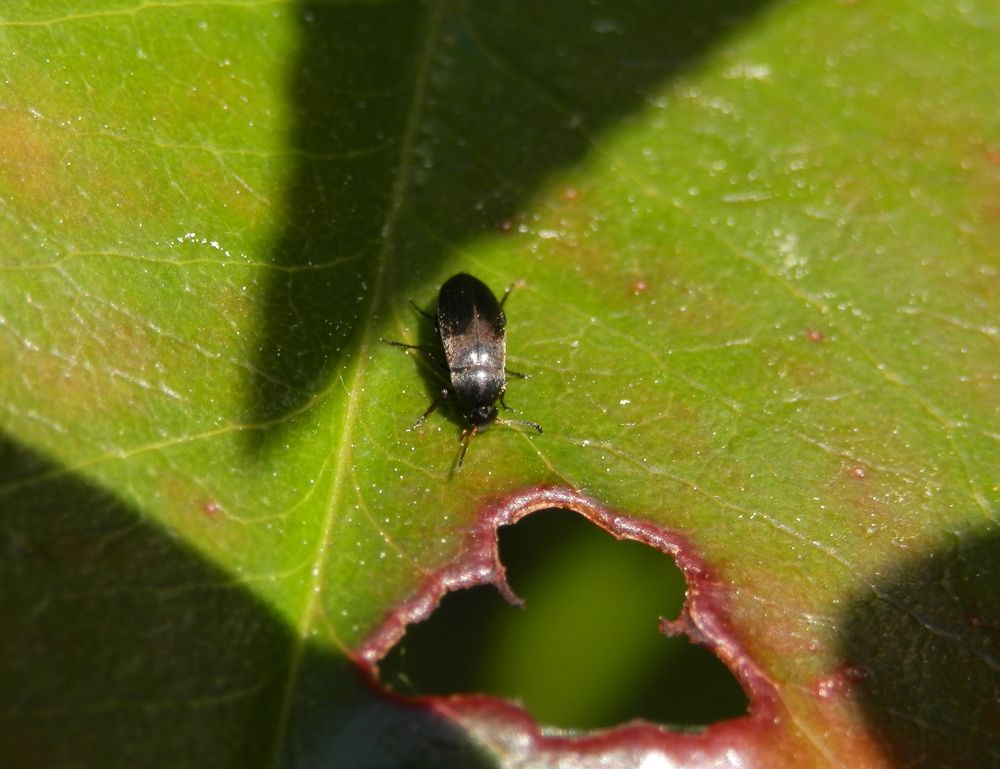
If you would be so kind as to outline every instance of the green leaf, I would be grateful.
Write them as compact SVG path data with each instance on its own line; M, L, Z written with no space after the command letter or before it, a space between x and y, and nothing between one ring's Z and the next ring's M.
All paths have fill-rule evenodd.
M0 757L4 766L531 766L553 758L536 744L504 741L488 722L381 699L351 660L383 618L460 552L484 505L544 483L578 491L616 511L682 534L708 564L726 595L727 623L778 690L781 717L765 737L802 767L1000 765L997 565L1000 445L1000 173L999 12L991 2L563 2L75 2L47 0L0 10L0 420ZM407 301L430 307L441 282L457 271L473 272L496 290L516 284L507 304L509 365L532 378L510 382L507 401L546 429L541 437L500 426L473 440L463 472L451 476L461 421L447 411L408 431L439 385L382 337L417 342L429 333Z

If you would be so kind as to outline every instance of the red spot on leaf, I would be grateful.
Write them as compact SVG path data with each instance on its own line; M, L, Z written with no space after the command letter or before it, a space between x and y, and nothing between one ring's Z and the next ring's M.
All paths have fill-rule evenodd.
M213 500L207 500L202 503L201 508L206 517L213 519L217 519L223 511L221 504Z
M824 333L818 329L808 329L805 333L806 338L808 341L817 343L823 341L825 337Z
M576 188L572 187L566 187L563 191L562 195L565 200L570 201L576 200L578 198L579 192Z
M817 679L814 683L813 688L817 696L823 699L828 699L839 696L852 696L856 685L864 680L868 675L859 667L851 665L842 665L832 673Z

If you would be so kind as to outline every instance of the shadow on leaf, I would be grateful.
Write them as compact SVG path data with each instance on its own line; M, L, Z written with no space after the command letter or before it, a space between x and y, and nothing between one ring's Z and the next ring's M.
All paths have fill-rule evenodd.
M903 562L850 607L846 619L843 658L857 676L856 691L868 723L878 741L901 766L958 769L981 769L1000 766L1000 537L1000 530L964 534L948 546Z
M371 694L351 662L313 644L301 649L303 689L290 688L300 641L251 591L115 496L63 470L37 454L0 435L0 628L0 758L0 766L16 769L126 768L311 767L488 767L477 747L452 725L424 710L399 706ZM285 712L288 690L294 692L287 719Z
M291 69L289 89L295 121L289 141L299 159L286 189L284 231L278 234L271 259L276 268L262 298L259 356L247 411L252 422L274 423L270 430L248 432L258 451L281 436L292 417L342 373L359 339L360 326L385 308L370 309L373 301L403 302L413 295L421 305L430 297L426 282L470 240L507 231L541 181L587 156L597 135L643 105L669 78L694 66L716 40L765 6L767 0L684 0L675 3L500 0L429 0L425 2L301 4L301 50ZM382 271L385 291L373 295Z

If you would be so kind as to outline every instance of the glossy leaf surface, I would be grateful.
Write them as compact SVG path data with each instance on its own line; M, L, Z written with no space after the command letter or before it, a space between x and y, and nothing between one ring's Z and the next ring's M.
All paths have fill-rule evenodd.
M781 693L784 736L809 767L998 764L1000 440L1000 92L1000 13L991 2L780 3L276 2L89 3L50 0L0 9L0 428L0 620L1 764L16 766L278 766L533 765L515 744L492 744L463 720L385 703L364 684L349 658L387 613L457 553L481 505L541 483L575 489L615 510L684 534L730 590L731 624ZM517 284L507 304L509 366L532 376L509 385L507 402L546 428L542 437L498 427L475 439L462 472L450 478L461 422L447 411L408 432L439 386L426 370L379 338L426 342L430 332L406 300L429 308L443 279L468 270L499 291Z

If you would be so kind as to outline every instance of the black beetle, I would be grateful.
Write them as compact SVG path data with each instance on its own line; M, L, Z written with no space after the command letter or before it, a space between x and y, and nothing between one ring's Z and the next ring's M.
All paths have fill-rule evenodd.
M436 316L412 306L434 323L444 351L445 363L441 363L433 352L422 347L389 340L383 340L397 347L422 350L446 385L412 427L417 428L437 407L442 399L454 395L460 403L462 414L468 425L462 432L462 444L455 468L461 469L469 443L474 435L485 430L492 424L516 424L529 426L542 433L541 426L529 420L498 419L497 400L505 408L509 408L504 401L507 375L522 377L526 376L506 369L505 315L502 309L511 289L499 300L483 282L468 274L458 273L446 281L440 289Z

